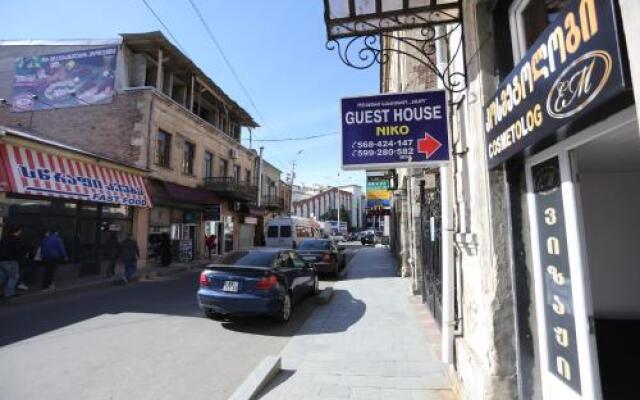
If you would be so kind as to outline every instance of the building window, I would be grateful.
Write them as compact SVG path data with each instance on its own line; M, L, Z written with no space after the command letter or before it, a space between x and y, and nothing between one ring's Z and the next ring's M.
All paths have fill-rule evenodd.
M204 158L204 178L208 178L213 176L214 156L211 152L205 151Z
M246 171L245 169L245 182L248 186L249 185L252 183L251 180L251 171L247 169Z
M241 174L241 167L237 165L234 165L234 179L236 183L240 184Z
M219 176L222 177L227 177L228 175L228 161L224 159L221 158L219 162Z
M510 17L510 23L514 61L516 63L521 59L530 47L544 30L555 18L569 0L515 0L512 4L509 11Z
M159 129L157 138L156 155L156 164L160 166L168 168L170 167L171 145L171 134Z
M193 175L194 167L195 145L192 143L185 141L183 145L182 171L184 174Z

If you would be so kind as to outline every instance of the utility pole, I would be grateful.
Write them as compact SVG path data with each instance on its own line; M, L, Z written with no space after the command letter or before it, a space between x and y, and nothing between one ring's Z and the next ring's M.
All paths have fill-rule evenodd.
M295 177L295 169L297 164L296 161L297 156L298 156L305 150L298 150L293 160L291 161L292 165L291 173L290 188L289 210L289 216L293 215L293 188Z
M340 190L338 186L337 189L337 206L338 208L337 217L338 233L341 233L340 218L340 214L341 206L340 208L341 203L340 198Z
M289 214L293 216L293 188L295 177L295 172L296 162L294 159L292 162L291 176L290 185Z
M257 196L257 206L259 207L261 206L262 190L262 181L263 159L263 154L264 146L259 147L259 156L257 184L258 185ZM247 186L251 183L247 182Z

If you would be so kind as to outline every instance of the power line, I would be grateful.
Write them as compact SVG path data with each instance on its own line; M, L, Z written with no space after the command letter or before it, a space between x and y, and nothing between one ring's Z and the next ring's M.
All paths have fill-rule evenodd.
M220 44L195 3L194 0L188 0L197 16L201 22L205 29L209 37L212 41L229 69L245 95L255 110L258 116L266 126L266 120L260 112L257 106L249 92L245 86L242 82L234 68L224 52Z
M320 134L307 136L303 137L281 138L275 139L253 139L253 141L258 142L276 142L293 141L297 141L313 139L330 136L338 135L338 133L334 132L332 133Z
M188 55L184 48L181 45L177 39L173 34L166 24L165 24L159 16L151 6L146 0L142 0L143 3L154 16L161 25L166 31L176 44L181 51L186 55Z
M196 15L202 24L207 34L211 40L229 69L237 83L253 108L267 131L274 139L274 142L277 137L273 132L270 127L247 88L243 83L235 69L226 55L221 45L217 39L209 25L204 18L200 10L194 0L188 0ZM280 165L288 165L274 154L272 156ZM259 141L254 139L252 140L257 142Z

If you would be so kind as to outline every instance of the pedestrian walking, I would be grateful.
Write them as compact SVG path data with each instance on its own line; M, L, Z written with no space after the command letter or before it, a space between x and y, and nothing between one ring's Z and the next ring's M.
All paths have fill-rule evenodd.
M10 227L7 233L0 241L0 280L3 284L3 294L5 298L11 297L16 294L16 287L19 281L19 263L25 258L24 247L21 236L22 234L22 229L18 227Z
M161 237L160 246L160 251L161 265L166 266L170 264L172 259L171 250L171 243L169 235L167 233L163 233Z
M41 246L41 255L44 268L44 277L42 289L44 291L50 291L55 289L55 285L54 280L56 271L59 263L63 261L68 261L68 256L62 239L57 230L48 230L43 238Z
M135 275L137 268L137 261L139 257L139 249L137 243L134 238L132 234L128 234L126 239L122 242L121 247L121 255L124 265L125 269L125 273L123 279L125 283L128 283Z
M111 277L115 275L115 269L118 259L120 255L120 244L118 240L116 232L112 232L107 240L105 244L105 255L108 262L106 274L106 277Z

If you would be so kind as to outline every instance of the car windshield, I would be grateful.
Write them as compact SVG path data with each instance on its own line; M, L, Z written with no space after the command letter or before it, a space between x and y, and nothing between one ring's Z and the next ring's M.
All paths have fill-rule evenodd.
M269 251L258 251L254 250L252 251L236 251L225 255L220 264L229 265L257 266L262 267L270 267L277 255L277 252Z
M326 250L330 248L330 242L325 240L304 240L299 244L298 249L299 250Z

